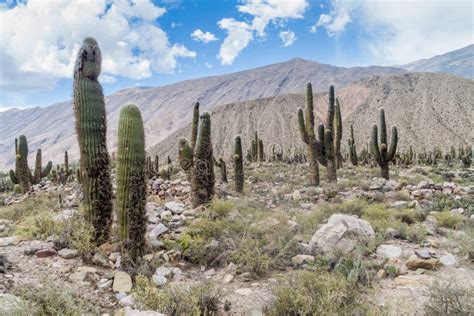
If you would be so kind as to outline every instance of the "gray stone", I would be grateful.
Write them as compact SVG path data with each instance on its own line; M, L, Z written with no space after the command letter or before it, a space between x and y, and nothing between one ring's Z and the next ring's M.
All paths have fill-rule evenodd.
M133 309L129 306L127 306L124 308L124 312L123 316L165 316L167 315L158 312L152 311L142 311L134 309Z
M402 209L407 207L408 206L408 202L406 201L397 201L393 203L390 206L393 208L398 209Z
M69 259L73 258L77 256L78 252L77 250L73 249L64 248L59 251L58 250L58 255L63 258L65 259Z
M104 267L110 267L109 260L108 262L108 257L103 254L99 252L96 252L93 257L92 260L92 262L99 266Z
M131 291L132 285L132 281L130 275L125 272L121 271L117 271L114 276L113 287L113 291L116 292L122 292L126 293Z
M154 284L158 286L162 286L166 284L167 282L167 278L165 276L157 274L155 274L152 276L152 280Z
M0 239L0 247L3 247L11 245L15 243L16 242L16 238L14 237L3 237L1 238Z
M170 210L173 214L181 214L184 210L185 205L180 203L174 202L176 201L170 201L172 202L167 202L165 205L166 208Z
M426 249L423 249L419 250L415 250L415 254L419 257L423 259L427 259L431 258L431 256L430 252Z
M383 244L383 245L378 246L376 251L377 255L378 255L385 258L399 258L402 254L402 250L401 248L396 246Z
M149 236L150 240L154 240L169 230L164 224L161 223L156 226L149 232Z
M216 274L216 270L215 272L214 268L212 268L204 272L204 276L209 277L214 276Z
M344 214L334 214L329 218L328 222L319 229L312 237L309 244L310 249L314 252L321 252L329 255L335 251L341 251L348 254L357 248L369 245L373 243L375 239L374 231L370 223L355 216L351 216Z
M25 302L20 298L16 296L9 294L0 294L0 315L23 315L23 313L25 313L24 307L26 306Z
M113 280L104 279L103 281L102 279L100 283L99 281L98 287L101 288L110 288L112 286Z
M448 253L448 254L441 256L440 260L439 258L441 264L444 266L449 267L453 267L457 266L457 261L455 257L452 254Z
M84 281L87 275L87 273L85 272L74 272L69 275L69 280L75 283L80 283Z
M292 257L292 263L296 266L303 265L301 264L313 263L315 260L314 256L308 255L300 255L302 254Z
M156 268L154 275L161 275L166 277L170 277L171 276L173 272L173 268L169 267L162 267L164 266Z

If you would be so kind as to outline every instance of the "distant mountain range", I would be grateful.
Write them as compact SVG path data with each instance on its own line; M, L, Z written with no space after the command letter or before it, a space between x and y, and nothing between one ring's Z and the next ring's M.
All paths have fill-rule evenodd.
M447 80L443 96L427 83L432 81L422 78L416 86L416 92L397 100L397 93L414 89L413 80L419 77L405 76L407 70L402 68L373 66L369 67L339 67L296 58L289 61L225 75L189 80L161 87L132 88L119 91L106 97L109 152L115 151L118 119L120 109L124 104L133 103L140 107L144 120L147 146L151 148L187 125L191 119L193 103L200 100L202 111L212 111L221 105L232 104L234 108L241 106L254 106L278 99L286 100L278 115L286 113L291 116L297 106L304 106L305 102L300 94L304 93L307 82L312 82L314 92L325 92L331 84L335 85L337 93L347 93L351 97L344 101L343 111L346 119L352 119L352 114L362 110L367 104L367 93L377 93L364 83L374 79L384 84L384 91L391 91L389 99L383 99L383 94L379 96L386 107L396 106L400 113L424 100L429 100L428 96L432 96L435 103L442 99L449 112L444 119L448 120L459 112L457 107L467 105L463 103L470 100L472 105L472 89L459 89L450 84L454 82L466 88L472 87L472 81L453 77L440 75L436 80ZM55 104L48 107L0 112L0 170L14 165L14 138L22 134L26 135L29 141L30 162L32 166L36 149L42 147L44 160L62 161L63 151L68 150L71 161L78 158L78 149L74 126L74 118L71 101ZM264 130L283 129L275 122L261 123L244 123L250 133L254 126ZM215 132L227 117L217 117L212 120ZM220 131L225 134L229 130L228 138L233 138L235 129L230 129L230 125ZM433 136L433 143L445 136L443 130ZM273 109L266 107L266 116L274 117ZM461 141L469 141L473 136L461 135ZM215 142L216 148L220 146L225 150L227 144ZM318 111L323 111L327 103L320 103ZM257 117L248 117L249 122L253 122ZM468 108L467 117L474 112ZM267 122L265 117L258 119L262 122ZM387 81L382 81L388 76L393 79ZM289 131L293 123L285 129ZM233 121L232 116L226 119ZM435 83L443 85L443 81ZM299 138L294 142L299 144Z
M431 58L415 61L400 67L413 72L438 72L451 74L469 79L474 79L474 44L440 55L435 56Z

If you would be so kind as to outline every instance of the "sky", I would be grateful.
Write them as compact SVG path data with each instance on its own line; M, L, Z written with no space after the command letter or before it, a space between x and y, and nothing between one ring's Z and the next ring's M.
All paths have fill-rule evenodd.
M77 51L85 37L91 36L97 40L102 52L102 72L99 79L106 95L125 88L164 85L188 79L224 74L284 61L298 57L338 66L398 65L444 53L474 43L474 0L246 0L0 0L0 110L44 106L71 99L73 67Z

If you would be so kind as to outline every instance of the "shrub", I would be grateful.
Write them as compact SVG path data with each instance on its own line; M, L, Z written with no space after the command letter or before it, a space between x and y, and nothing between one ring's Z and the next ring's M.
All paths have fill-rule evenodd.
M217 315L218 307L220 302L221 294L209 283L184 284L180 285L174 284L169 284L162 288L158 288L147 278L139 274L136 279L136 283L132 294L135 302L140 309L154 310L169 315Z
M464 282L461 280L457 280L441 281L437 280L430 285L427 293L428 299L424 306L425 311L427 315L470 315L474 309L474 289L463 286Z
M32 214L36 214L46 212L50 212L58 209L59 206L57 196L50 194L44 194L37 197L28 198L21 201L21 202L12 204L7 206L0 207L0 218L5 219L11 220L16 222Z
M436 217L439 226L454 229L458 229L462 227L464 225L465 221L465 217L461 214L448 212L449 211L446 211L435 214L435 219Z

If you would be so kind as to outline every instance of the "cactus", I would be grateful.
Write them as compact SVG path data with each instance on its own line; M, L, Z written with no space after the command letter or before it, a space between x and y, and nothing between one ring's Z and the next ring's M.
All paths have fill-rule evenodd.
M22 134L19 138L19 140L15 139L15 153L16 151L15 160L15 171L11 170L9 172L10 178L13 184L19 184L22 192L25 193L29 191L30 185L34 177L32 176L29 168L27 159L28 157L28 146L26 137Z
M210 202L210 201L214 195L214 188L215 180L213 158L213 152L211 138L211 124L210 113L204 112L200 117L199 129L194 152L191 186L191 195L192 205L194 208L200 205Z
M350 128L350 138L348 139L349 153L350 158L352 165L357 166L358 164L358 160L357 153L354 136L353 130L353 126L351 123Z
M333 122L333 126L334 146L335 153L336 157L336 161L337 169L338 169L342 168L343 164L343 158L341 152L342 129L342 119L340 106L339 101L336 97L335 114Z
M376 124L373 124L372 128L371 139L371 146L372 154L375 160L379 165L381 169L382 177L388 180L389 178L389 162L393 160L395 156L398 142L398 134L396 126L392 126L391 141L390 148L388 147L387 138L387 133L385 117L384 110L380 108L380 148L378 142L378 129Z
M146 202L146 188L145 165L146 161L145 148L145 140L143 123L140 111L137 106L130 104L121 109L118 128L117 163L117 212L119 223L119 236L121 240L125 242L126 249L131 259L135 262L143 256L145 248L146 216L145 206Z
M159 156L157 155L155 155L155 158L153 163L153 167L157 177L158 175L159 177Z
M222 183L226 183L228 182L227 177L227 171L226 164L222 157L220 157L219 160L215 160L214 158L214 164L220 169L221 181Z
M101 53L96 41L91 38L86 38L78 52L74 73L74 109L76 120L76 130L80 151L80 163L85 215L87 219L95 229L95 241L101 243L107 240L112 219L112 187L109 164L109 155L107 151L106 132L106 111L102 88L98 80L101 68Z
M192 127L191 142L191 148L194 150L196 143L198 131L200 114L199 110L200 104L199 102L196 102L194 106L193 113Z
M307 152L307 156L309 163L310 185L319 185L320 181L319 172L319 168L317 156L318 156L318 148L319 144L317 142L314 131L314 120L313 97L312 88L311 83L307 83L307 103L304 114L302 107L298 109L298 118L299 128L302 140L306 144Z
M187 139L183 138L179 141L178 157L179 163L181 167L185 172L188 182L190 179L191 171L193 164L193 150L190 146Z
M39 183L41 179L48 176L52 168L52 163L50 160L44 169L42 167L42 154L41 149L38 149L37 151L35 165L34 174L31 180L32 183L35 184Z
M242 147L241 138L239 135L235 137L234 150L233 156L234 168L234 173L235 191L241 193L243 192L244 182L244 173L243 164Z
M265 156L264 149L263 140L261 139L259 139L258 144L258 160L262 162L265 160Z
M472 158L473 154L472 149L470 146L466 146L465 150L464 148L463 151L463 156L461 157L461 161L463 165L464 168L470 168L470 167L472 163Z

